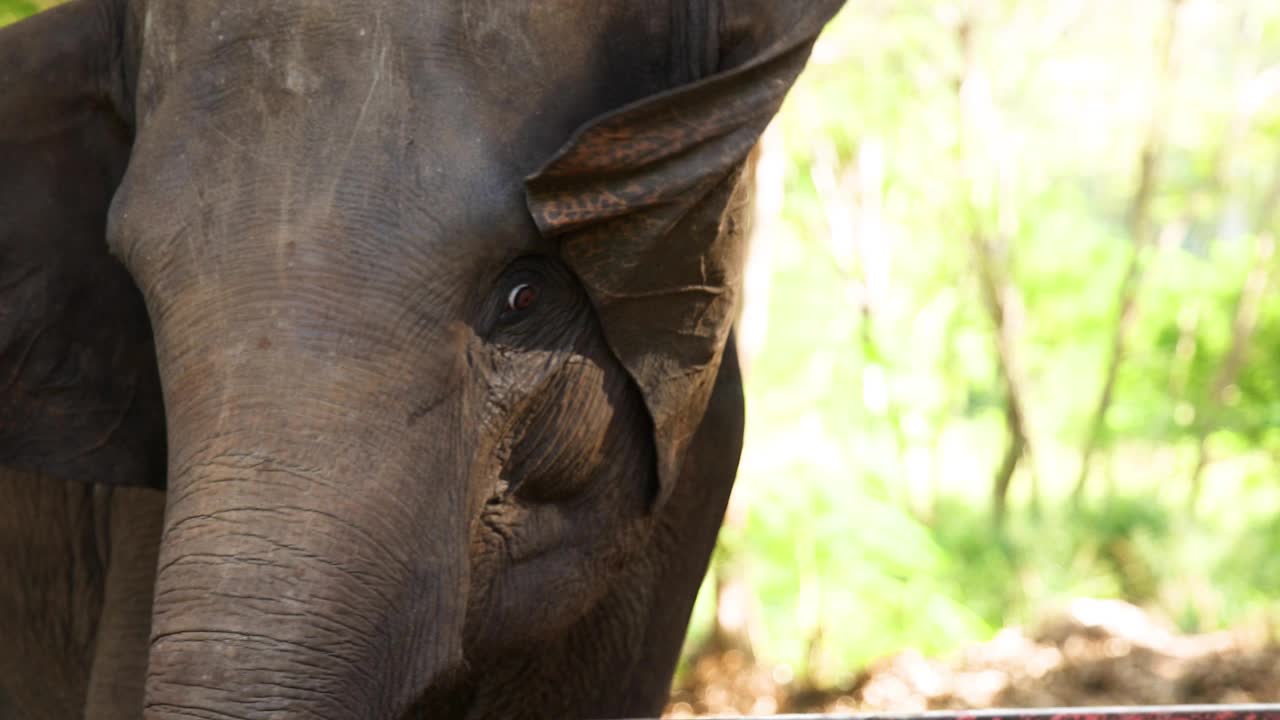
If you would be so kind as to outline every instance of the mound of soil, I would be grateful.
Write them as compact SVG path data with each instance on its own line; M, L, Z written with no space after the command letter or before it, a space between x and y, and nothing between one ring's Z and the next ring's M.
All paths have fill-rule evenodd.
M765 667L749 662L747 654L737 650L701 654L683 684L675 689L666 715L673 718L718 715L793 713L905 712L974 708L1280 702L1280 648L1268 626L1208 634L1184 635L1136 607L1119 601L1079 600L1044 620L1031 632L1008 627L989 642L967 648L948 660L932 660L910 650L872 664L842 688L800 688L784 669Z

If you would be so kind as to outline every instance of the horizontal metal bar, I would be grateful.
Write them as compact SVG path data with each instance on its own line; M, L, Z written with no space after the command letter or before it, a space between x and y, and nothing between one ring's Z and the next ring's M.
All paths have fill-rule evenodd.
M1280 704L1258 704L1252 705L1133 706L1127 707L1078 707L1035 709L1002 709L963 711L936 711L917 713L883 714L877 713L832 716L792 715L791 720L822 718L826 720L1280 720Z
M1084 707L1041 709L1009 709L962 711L935 711L916 713L881 713L826 715L780 715L761 720L1280 720L1280 704L1257 704L1250 705L1139 706L1127 707ZM736 720L751 720L749 717Z

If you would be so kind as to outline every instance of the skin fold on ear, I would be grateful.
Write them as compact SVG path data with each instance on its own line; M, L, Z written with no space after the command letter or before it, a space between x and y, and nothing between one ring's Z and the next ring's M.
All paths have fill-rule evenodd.
M113 71L119 60L119 43L108 3L79 0L0 30L0 465L54 478L115 484L163 486L165 457L164 418L150 327L142 298L124 267L108 251L105 228L110 203L128 161L132 134L115 109Z
M562 256L582 282L595 307L611 349L636 382L652 418L656 442L660 506L671 493L689 443L702 418L737 307L745 254L747 183L740 182L742 165L805 65L819 32L843 5L843 0L723 0L707 4L718 25L719 74L638 102L587 123L542 169L526 180L527 204L542 234L558 239Z

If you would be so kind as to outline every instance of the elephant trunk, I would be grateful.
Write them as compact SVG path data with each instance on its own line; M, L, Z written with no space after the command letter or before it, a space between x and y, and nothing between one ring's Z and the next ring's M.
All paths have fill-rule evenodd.
M468 581L468 494L459 454L461 444L449 440L457 431L446 401L435 403L408 424L390 390L362 371L378 364L310 352L303 346L281 341L187 355L162 342L161 358L170 426L170 487L157 577L146 693L146 720L189 718L398 718L427 687L460 666Z

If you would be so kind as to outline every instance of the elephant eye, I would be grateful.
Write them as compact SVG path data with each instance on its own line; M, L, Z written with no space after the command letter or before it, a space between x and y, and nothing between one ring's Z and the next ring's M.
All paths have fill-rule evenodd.
M512 288L507 296L506 309L509 312L522 312L531 308L537 301L539 294L538 288L531 284L527 283L521 283Z
M562 285L558 280L557 270L552 262L537 256L517 258L503 273L489 299L490 312L495 313L490 321L492 330L496 330L521 324L535 314L543 314L561 298Z

